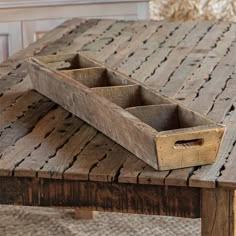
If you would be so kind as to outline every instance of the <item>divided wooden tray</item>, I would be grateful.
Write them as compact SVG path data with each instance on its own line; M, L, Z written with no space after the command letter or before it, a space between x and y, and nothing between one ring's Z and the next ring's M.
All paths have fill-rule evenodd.
M195 112L188 109L178 103L174 100L163 96L145 85L103 65L98 62L80 54L74 54L72 55L63 55L47 56L28 59L28 66L33 88L85 121L118 143L157 170L167 170L213 163L216 158L224 132L224 127Z

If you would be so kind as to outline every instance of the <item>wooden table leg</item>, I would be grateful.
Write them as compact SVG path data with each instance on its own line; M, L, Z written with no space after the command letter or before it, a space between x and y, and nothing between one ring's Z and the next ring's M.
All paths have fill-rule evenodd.
M236 232L234 226L234 213L235 191L223 189L202 189L201 196L201 207L202 229L202 236L236 236Z
M94 214L95 212L91 210L83 210L79 208L75 208L75 218L78 219L85 219L87 220L94 219Z

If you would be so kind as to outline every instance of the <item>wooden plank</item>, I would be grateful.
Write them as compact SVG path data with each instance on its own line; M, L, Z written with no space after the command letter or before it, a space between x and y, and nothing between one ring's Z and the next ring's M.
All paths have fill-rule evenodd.
M189 77L198 69L201 64L201 62L212 49L218 41L224 31L228 28L230 24L228 23L222 22L218 22L220 23L214 25L204 37L199 42L190 53L186 56L184 60L178 68L174 72L169 79L167 83L165 83L164 87L161 88L162 93L168 96L172 97L173 95L177 93L175 92L181 89L185 80Z
M118 176L118 182L121 183L139 183L139 176L140 174L146 166L146 163L138 159L136 156L132 155L128 155L128 156L124 162L122 167ZM122 155L123 157L123 154Z
M22 82L24 78L27 74L26 69L26 63L21 64L19 63L16 69L13 65L11 72L10 72L4 76L0 79L0 94L4 95L4 93L11 89L11 87L17 84L18 83Z
M0 80L5 76L11 72L12 68L11 66L4 66L0 65Z
M84 148L84 149L77 157L75 161L71 167L65 171L64 175L64 179L81 180L89 180L89 175L92 170L100 163L100 165L108 167L106 163L101 163L106 159L108 154L110 155L108 164L113 161L117 163L117 156L113 157L113 151L114 153L113 147L115 143L105 136L100 133ZM142 176L138 176L139 172L144 168L150 168L147 174L154 173L162 175L168 171L156 171L147 165L136 157L132 155L127 155L127 151L124 149L119 149L119 155L126 157L124 162L118 174L113 170L113 175L109 175L110 180L116 180L115 176L117 176L119 182L137 183L138 179L140 183L149 183L145 177L144 175L145 171L142 171ZM107 169L102 174L101 171L99 177L107 181ZM114 170L119 171L117 168ZM109 165L109 170L111 168ZM155 184L160 184L156 182Z
M212 48L202 62L200 67L187 79L183 85L183 87L175 96L175 98L181 100L183 104L188 104L197 96L199 88L209 79L212 72L220 61L224 55L226 55L230 46L235 38L235 28L236 28L235 24L232 24L227 31L223 33L216 45L216 47Z
M228 127L228 131L229 135L227 137L226 135L227 141L225 142L227 142L224 148L222 151L222 153L224 149L224 155L225 161L224 164L223 162L219 173L217 176L217 183L220 187L225 186L223 187L235 189L235 178L234 174L235 164L235 157L234 159L235 153L235 145L236 135L235 120L234 122L229 124ZM209 169L208 172L210 172Z
M116 67L119 71L127 75L132 76L132 73L140 66L144 63L146 59L150 57L150 56L153 52L154 49L143 48L144 46L142 45L141 47L134 52L132 56L128 57L126 60L122 61L122 63Z
M218 175L217 176L217 186L228 188L235 189L235 178L233 172L234 174L235 164L235 160L234 156L235 156L236 133L235 124L236 124L235 119L235 111L234 109L227 115L225 120L227 119L226 123L228 128L227 128L229 135L225 137L228 141L223 150L225 149L225 157L224 155L225 161L221 167ZM234 102L233 106L234 108L235 104Z
M13 123L20 117L24 116L25 112L32 106L33 106L41 100L45 99L42 95L35 91L30 91L28 92L23 94L23 95L16 99L15 103L11 104L11 106L2 111L2 113L0 119L0 130L4 129L9 126Z
M196 26L197 22L186 22L182 24L181 24L178 29L176 29L170 37L157 49L153 52L154 53L147 58L146 57L146 62L142 64L134 71L132 76L133 78L143 82L152 74L155 73L156 68L160 67L162 63L166 60L171 51L191 32L194 28ZM148 42L146 45L147 49L148 47Z
M0 153L3 153L4 150L15 143L17 140L24 136L31 131L31 130L40 119L42 117L48 112L55 106L55 104L47 100L43 100L33 107L28 110L23 117L22 117L17 120L8 128L1 132L0 141Z
M106 157L99 161L95 167L91 169L89 175L89 179L90 181L94 181L111 182L116 181L117 175L118 172L119 174L119 170L123 165L123 164L127 158L132 155L132 154L126 151L125 153L124 149L121 146L117 145L112 148L112 151L108 153Z
M194 170L195 169L189 168L184 170L178 171L180 175L179 175L174 171L173 171L169 174L165 180L165 183L168 184L182 184L186 185L188 182L188 178ZM224 52L222 49L225 45L225 47L230 44L229 43L230 40L233 40L234 31L232 30L229 32L232 34L227 34L226 32L226 36L223 38L226 39L222 41L222 44L220 41L220 47L217 47L215 51L217 56ZM151 171L146 174L149 175L152 177L155 176L154 173L154 171L150 170ZM150 64L149 62L148 64L144 64L144 68L146 69ZM201 178L201 174L199 174L199 178ZM211 56L211 53L209 53L209 57ZM156 63L156 60L154 60L152 61ZM205 65L205 62L204 61L203 66ZM154 181L157 179L151 179ZM223 42L225 42L225 44L223 45ZM159 171L158 174L157 176L159 176ZM142 176L142 172L141 175L139 176ZM208 58L209 61L210 58ZM215 58L218 59L217 57ZM208 65L207 63L206 65ZM207 68L206 66L205 68ZM139 72L138 70L137 72ZM187 102L186 104L188 104ZM157 180L158 182L158 179Z
M200 187L211 188L215 188L216 186L216 181L219 176L220 176L221 172L224 167L226 161L234 146L236 138L236 129L235 124L232 124L227 127L224 139L223 140L221 148L219 152L217 160L213 165L209 166L203 166L195 171L189 180L189 185L191 186Z
M132 78L142 82L146 82L146 81L150 76L150 75L154 74L157 68L162 66L162 62L163 63L166 61L167 57L173 49L164 47L157 50L149 57L148 57L146 62L139 66L141 67L135 70L137 71L133 71Z
M220 173L221 174L217 179L217 183L219 187L234 189L235 189L236 185L235 179L236 179L234 174L235 166L235 162L233 156L234 158L235 152L235 145L234 145L230 154L229 155L227 160L222 169Z
M201 195L201 207L202 229L202 235L205 236L215 235L224 236L235 236L235 231L234 222L235 224L234 208L235 194L233 190L217 189L213 190L203 189Z
M32 152L40 146L45 137L49 135L56 127L62 123L64 118L66 118L69 114L63 109L59 108L50 112L40 120L29 134L18 140L15 144L4 151L1 156L0 163L0 175L4 176L7 175L11 175L15 167L19 165L26 157L31 155Z
M104 45L104 46L101 50L93 52L85 52L86 55L92 57L90 58L94 58L99 61L104 62L106 61L108 57L112 56L114 54L118 51L120 50L118 49L123 47L121 46L127 45L129 41L130 41L141 32L145 29L145 26L149 23L146 21L140 21L136 22L136 21L131 23L122 30L119 35L114 38L113 37L113 41L107 45ZM88 48L90 47L88 46L87 46Z
M119 65L117 65L117 68L119 68L119 71L126 74L127 75L131 75L130 71L135 71L149 56L155 52L156 48L161 47L161 45L165 43L165 42L168 38L169 37L174 34L174 33L178 28L180 24L179 22L168 22L164 24L164 26L159 29L154 33L152 34L150 38L149 38L141 44L139 48L133 53L133 55L129 57Z
M58 150L57 150L56 154L52 157L42 166L38 172L38 176L40 177L47 178L62 178L64 172L74 164L72 163L76 160L77 154L78 156L90 140L95 136L97 132L95 129L91 127L86 124L84 124L69 140L66 144L62 145L64 146Z
M223 123L227 125L227 121L225 119L228 113L233 109L236 95L236 74L232 74L229 78L224 89L223 89L222 93L218 95L214 102L214 105L211 110L208 114L208 117L218 122L225 122Z
M88 20L75 18L71 20L79 21L81 23L75 23L74 25L72 21L71 23L73 24L69 27L68 27L64 29L71 29L63 34L61 37L59 37L54 41L48 44L47 45L46 47L42 48L40 52L36 55L45 55L56 54L60 53L61 50L65 49L71 45L72 44L73 44L74 39L81 36L89 29L95 26L100 21L96 19L92 19ZM70 24L70 21L68 21L68 24ZM63 25L64 24L60 25L63 26Z
M64 113L59 111L53 113L57 122L56 124L50 125L50 127L46 124L45 126L49 129L51 126L51 132L48 132L44 138L40 140L35 138L31 138L29 143L32 144L33 141L34 143L33 147L32 145L27 148L29 155L22 156L23 160L14 168L14 176L22 176L35 177L38 175L38 171L42 169L44 165L46 165L50 160L56 156L58 151L64 147L65 143L70 142L71 136L74 136L75 134L80 128L84 123L84 122L75 117L71 116L68 112ZM18 141L23 143L22 139L25 140L29 139L32 135L32 133ZM15 147L16 151L20 148ZM21 154L26 151L25 149ZM59 114L62 113L62 115Z
M68 180L63 180L32 178L0 177L0 189L1 193L0 198L0 203L4 204L44 206L53 206L78 207L84 209L130 213L168 215L174 216L195 218L200 216L199 208L200 200L200 190L196 188L178 187L152 186L132 184L123 184L95 182Z
M165 85L168 81L172 75L174 71L178 68L186 57L191 51L199 42L204 35L208 33L209 29L213 26L213 22L199 22L197 25L191 32L170 54L167 59L163 64L162 62L162 66L157 68L155 71L155 73L150 76L146 81L147 84L158 89Z
M188 185L189 176L191 176L191 174L194 170L196 168L192 167L189 167L191 168L184 168L172 171L166 176L164 180L164 184L170 186L184 186Z
M211 79L207 81L207 82L204 86L199 92L199 96L194 99L190 106L192 109L200 111L204 114L205 114L211 111L214 101L222 92L225 86L226 87L227 86L227 82L233 73L235 69L236 59L232 56L235 55L236 49L236 45L230 48L230 52L224 57L223 57L221 61L214 70L211 75ZM212 101L207 103L203 101Z
M141 173L139 174L138 179L138 183L142 184L155 185L164 185L165 183L165 179L168 175L170 171L157 171L150 167L151 166L146 165Z
M151 35L157 31L159 27L161 27L163 23L161 22L149 22L142 32L141 32L135 37L133 37L129 43L121 46L117 50L119 53L114 54L107 58L107 59L105 62L111 67L115 67L119 65L124 60L125 60L133 53L144 43L142 42L148 40Z
M30 85L32 85L28 82L31 82L28 79L24 78L23 81L11 86L9 89L4 92L0 98L0 112L2 112L8 108L9 107L16 102L16 100L20 97L30 89Z
M163 23L162 26L145 41L143 47L141 48L151 49L156 50L156 48L163 46L170 36L171 37L175 32L175 31L179 29L182 23L183 22L177 21L172 21L174 22L168 21L164 21L166 22L161 22Z
M108 45L112 42L113 42L115 37L120 35L125 27L126 27L132 22L126 21L119 21L115 23L117 24L110 25L112 26L102 34L102 36L82 48L81 47L81 51L87 51L85 52L89 54L85 54L87 55L91 55L95 52L100 50L107 45ZM88 53L89 51L90 53Z
M89 174L94 167L112 151L112 149L115 144L113 141L104 135L100 133L98 133L76 158L73 163L64 173L64 179L75 180L89 180Z
M170 48L174 48L191 33L193 29L197 26L198 22L199 21L193 21L189 20L184 22L181 21L179 27L173 33L166 41L166 42L161 45L163 47Z
M91 43L97 39L102 36L103 33L110 29L111 26L117 22L114 20L99 20L96 25L93 26L77 37L73 39L73 43L72 43L67 47L66 47L59 52L61 54L76 53L74 52L78 51L87 45Z

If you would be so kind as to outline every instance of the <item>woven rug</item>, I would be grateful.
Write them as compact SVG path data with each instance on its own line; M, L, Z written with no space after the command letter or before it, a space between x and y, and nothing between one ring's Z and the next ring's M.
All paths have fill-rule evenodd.
M172 217L148 216L142 215L128 214L112 213L96 212L96 217L92 220L78 220L74 218L74 213L73 209L60 209L52 208L32 207L12 206L0 205L0 235L9 236L47 236L45 235L54 236L124 236L166 236L164 235L173 236L200 236L200 219L188 219Z

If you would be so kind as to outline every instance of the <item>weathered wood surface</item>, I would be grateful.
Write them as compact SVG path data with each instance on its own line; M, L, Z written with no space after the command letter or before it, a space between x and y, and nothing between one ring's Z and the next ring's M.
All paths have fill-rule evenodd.
M91 220L95 218L95 212L90 210L84 210L77 208L75 208L75 216L74 214L75 219L82 220Z
M224 187L236 188L234 175L235 165L236 118L235 101L236 89L235 64L235 49L236 23L218 22L179 22L173 23L148 21L132 22L97 20L72 20L56 29L57 34L50 33L34 44L5 62L0 67L0 104L4 106L0 115L1 119L0 134L1 143L0 150L1 154L15 151L17 155L16 162L12 161L12 167L9 171L10 175L29 176L37 176L47 172L46 177L76 179L139 183L151 185L165 185L192 186L213 188L217 185ZM143 81L163 93L175 98L188 107L205 114L216 121L228 124L228 129L219 156L215 164L208 166L171 171L158 172L149 167L125 150L119 150L120 156L116 155L116 145L106 137L98 133L74 156L69 152L65 159L68 163L63 163L54 177L54 158L58 156L58 160L62 160L58 153L74 137L74 133L80 130L81 120L72 121L69 137L64 137L60 131L67 127L65 119L58 117L58 127L53 126L52 136L45 136L45 140L41 143L40 139L35 139L33 143L27 143L27 148L32 150L27 155L22 152L19 145L13 146L17 142L31 134L45 114L58 107L44 98L37 100L37 96L32 96L29 85L27 85L27 73L22 59L35 55L45 55L59 53L74 53L76 49L121 71L135 79ZM48 137L53 140L58 140L58 144L46 141ZM158 44L154 41L159 38ZM7 120L3 117L11 117ZM88 125L86 129L91 129ZM118 165L114 166L115 161Z
M215 189L201 189L201 207L202 229L202 236L211 236L215 235L220 236L236 236L235 223L235 190L230 190L219 188Z
M152 186L132 184L118 184L116 183L110 184L102 182L67 180L63 181L37 178L30 178L4 177L0 177L0 204L14 204L34 206L48 206L77 207L83 210L105 211L157 215L169 215L181 217L196 218L200 216L200 189L196 188L168 186Z

